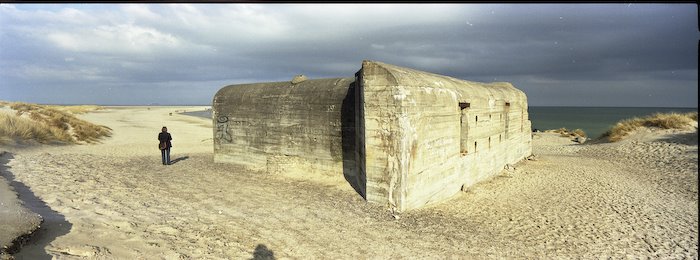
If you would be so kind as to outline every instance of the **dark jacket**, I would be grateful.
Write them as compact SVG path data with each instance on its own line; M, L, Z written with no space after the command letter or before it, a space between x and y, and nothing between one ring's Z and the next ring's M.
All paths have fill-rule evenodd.
M172 138L170 134L171 133L164 132L160 132L158 136L158 140L162 143L162 142L166 142L167 146L166 148L171 148L172 146L171 142Z

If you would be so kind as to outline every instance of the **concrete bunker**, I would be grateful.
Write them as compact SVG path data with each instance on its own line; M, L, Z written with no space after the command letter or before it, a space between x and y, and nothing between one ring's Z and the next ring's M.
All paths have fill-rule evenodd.
M525 94L508 83L485 83L473 82L373 61L364 61L353 78L309 79L300 75L291 81L232 85L224 87L216 93L213 100L214 140L214 162L237 164L253 170L272 172L285 171L296 171L300 174L314 175L343 174L348 183L367 201L384 204L399 211L416 208L447 199L460 191L501 171L505 165L514 163L531 154L530 122L527 117L527 100Z

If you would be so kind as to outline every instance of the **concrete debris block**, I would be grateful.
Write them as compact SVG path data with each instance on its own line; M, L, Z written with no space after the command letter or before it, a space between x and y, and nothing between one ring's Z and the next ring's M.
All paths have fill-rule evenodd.
M530 155L526 157L527 160L532 161L537 161L537 159L535 155L533 154L534 155Z
M307 80L308 78L306 76L302 75L297 75L292 79L291 83L293 84L297 84Z
M582 144L585 142L586 142L587 138L585 137L580 136L576 136L573 141L577 143Z
M392 217L397 220L400 219L399 213L398 209L394 207L390 207L389 212Z

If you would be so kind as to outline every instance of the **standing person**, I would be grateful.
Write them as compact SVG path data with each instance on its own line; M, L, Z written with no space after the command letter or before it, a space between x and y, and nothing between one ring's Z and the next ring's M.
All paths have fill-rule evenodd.
M170 133L167 132L167 128L164 126L158 136L158 140L160 141L159 145L160 151L161 149L162 161L163 165L170 165L170 149L172 146L171 142L172 138L170 134Z

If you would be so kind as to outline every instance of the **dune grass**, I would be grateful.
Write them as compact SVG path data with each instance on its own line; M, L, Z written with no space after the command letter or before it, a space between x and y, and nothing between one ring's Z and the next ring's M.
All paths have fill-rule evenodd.
M617 123L610 129L601 136L606 138L611 142L616 142L622 140L631 133L642 127L653 127L665 129L687 129L697 123L698 112L689 112L687 113L657 113L647 117L639 118L637 117L623 120Z
M14 140L18 139L24 141L33 140L40 143L71 143L72 139L69 134L62 130L46 126L44 123L35 121L31 119L6 113L0 113L0 143L10 143Z
M556 133L560 134L560 136L565 137L587 137L587 134L581 129L570 130L566 128L558 128L560 129L546 130L543 132Z
M104 108L99 106L93 105L81 105L67 106L63 106L49 105L47 107L61 111L68 112L72 114L83 114L89 112L103 109Z
M14 141L26 142L53 143L71 143L75 144L86 143L93 143L98 141L102 138L111 136L111 128L104 126L96 125L76 117L75 114L80 114L95 110L102 109L97 106L52 106L18 102L14 103L1 101L0 106L10 107L15 114L5 111L0 114L0 143L10 143Z

